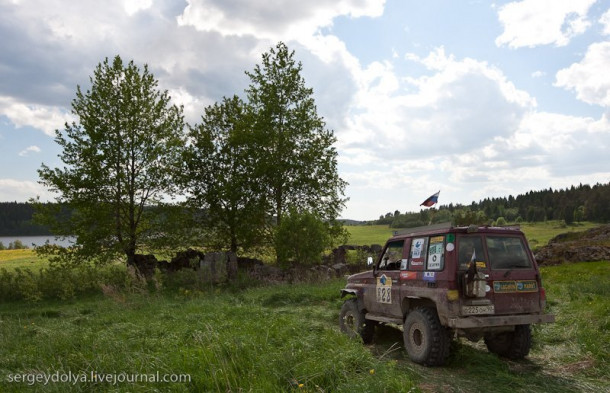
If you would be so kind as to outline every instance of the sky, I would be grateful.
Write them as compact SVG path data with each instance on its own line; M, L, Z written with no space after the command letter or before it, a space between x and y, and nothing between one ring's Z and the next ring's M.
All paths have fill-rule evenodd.
M56 128L63 131L65 122L77 121L70 112L77 86L87 90L96 65L116 55L141 67L146 63L163 90L168 90L174 104L184 105L185 120L191 125L199 122L205 107L235 94L244 98L249 79L244 71L252 71L264 53L281 41L294 51L307 86L313 88L318 113L335 133L340 176L349 183L342 218L370 220L395 210L417 212L425 198L440 190L439 204L466 204L486 198L514 196L532 190L568 188L572 185L610 182L610 0L451 1L447 0L104 0L0 0L0 201L24 201L37 196L46 201L55 196L38 184L38 170L43 163L50 167L63 167L54 138Z

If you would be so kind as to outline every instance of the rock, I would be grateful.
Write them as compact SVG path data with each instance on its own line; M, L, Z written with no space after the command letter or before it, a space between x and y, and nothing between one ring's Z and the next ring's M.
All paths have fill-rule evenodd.
M256 266L262 266L263 262L260 260L253 258L237 257L237 265L239 270L249 271L255 269Z
M147 255L140 254L136 254L133 261L132 265L137 269L137 271L147 279L151 278L154 274L154 270L157 266L157 260L154 255L149 254Z

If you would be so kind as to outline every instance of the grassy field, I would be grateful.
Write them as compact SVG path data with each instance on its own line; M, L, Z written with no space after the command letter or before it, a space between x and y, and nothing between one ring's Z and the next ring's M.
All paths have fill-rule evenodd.
M374 343L369 346L346 338L338 329L338 315L342 302L338 294L346 280L340 279L318 284L254 286L244 289L228 286L198 290L166 287L156 292L106 290L101 294L65 301L14 302L0 303L0 392L42 391L47 392L335 392L555 392L603 392L610 386L610 261L543 267L542 271L549 312L556 314L557 323L533 327L534 347L525 361L507 361L487 352L483 343L472 343L462 339L453 343L453 351L446 368L427 368L411 363L403 349L401 330L386 325L378 328ZM31 253L1 251L0 266L37 265ZM548 227L531 236L550 237L555 228ZM155 382L156 377L186 379L179 382ZM367 228L379 236L389 228ZM375 244L361 231L362 244ZM60 382L71 375L74 381ZM52 380L45 385L44 376Z
M377 244L384 245L388 238L393 235L394 229L390 228L386 225L363 225L361 226L348 226L344 227L348 230L349 235L348 244L357 245L366 245Z
M598 226L597 223L584 222L569 226L566 226L559 221L545 221L547 222L529 223L521 223L520 228L525 234L529 242L532 249L546 245L548 241L559 234L568 232L583 231ZM396 229L390 228L386 225L364 225L362 226L346 226L350 236L348 243L355 245L362 245L379 244L384 245L388 238L391 237Z
M18 267L19 268L28 268L31 270L38 270L42 267L46 266L47 264L46 260L41 259L37 257L33 250L29 249L19 249L17 250L0 250L0 268L4 268L9 271L11 271Z
M566 226L559 221L545 221L547 222L531 223L521 223L520 227L526 236L530 244L530 248L534 249L546 245L550 239L560 234L568 232L578 232L599 226L601 224L588 222L583 222L568 226Z
M403 348L401 331L390 326L378 329L374 345L365 346L340 334L337 320L340 307L339 290L344 284L344 279L320 284L280 285L239 290L227 288L202 292L183 290L146 294L111 293L68 302L11 303L0 305L0 392L26 392L29 375L44 373L48 375L98 376L101 380L70 383L52 382L43 387L41 381L33 385L40 391L58 392L121 391L138 392L161 391L189 392L288 391L329 392L357 391L378 392L489 392L600 392L610 386L610 263L600 262L548 267L543 269L551 313L557 314L557 324L534 327L534 348L527 360L516 362L503 360L487 352L482 343L456 342L448 366L441 368L424 368L409 361ZM158 373L162 376L190 375L190 382L164 383L126 380ZM105 378L120 379L121 372L125 381L114 384ZM27 382L15 382L18 377Z

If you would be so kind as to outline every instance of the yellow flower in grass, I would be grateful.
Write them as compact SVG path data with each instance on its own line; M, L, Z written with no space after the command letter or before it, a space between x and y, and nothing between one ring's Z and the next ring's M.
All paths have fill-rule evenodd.
M369 373L372 375L376 374L375 373L375 369L370 369Z

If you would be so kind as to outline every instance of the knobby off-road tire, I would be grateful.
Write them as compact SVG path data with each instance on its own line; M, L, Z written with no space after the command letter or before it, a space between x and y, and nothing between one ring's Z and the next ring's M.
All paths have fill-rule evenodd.
M516 325L514 332L508 332L491 335L492 334L485 335L484 340L489 351L503 357L513 360L523 359L524 357L528 355L532 344L532 341L530 325Z
M349 337L354 338L361 337L363 342L366 344L372 343L375 330L375 321L366 320L363 312L359 310L357 299L353 298L352 299L348 299L343 303L340 314L340 319L339 323L342 332L346 333Z
M437 313L435 309L422 307L415 309L408 313L403 328L403 333L405 348L410 358L413 362L428 366L440 366L445 364L449 355L451 341L449 333L446 328L441 325Z

